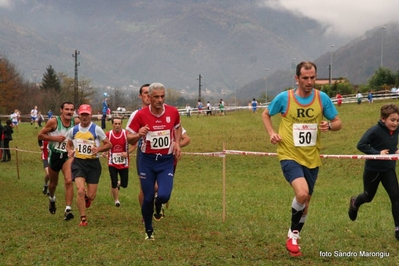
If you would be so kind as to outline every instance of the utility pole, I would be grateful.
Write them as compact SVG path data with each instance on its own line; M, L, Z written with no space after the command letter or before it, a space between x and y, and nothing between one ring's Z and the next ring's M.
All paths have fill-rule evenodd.
M291 66L293 74L291 78L292 82L292 89L294 89L295 83L295 72L296 68L295 63L296 58L292 58L292 64Z
M333 52L332 50L335 46L336 45L331 45L330 55L330 59L329 72L329 84L331 87L332 83L332 56Z
M201 100L201 88L202 86L201 81L202 76L203 77L200 73L198 78L199 82L199 95L198 98L200 102Z
M381 69L383 66L383 56L384 44L383 40L384 42L384 30L388 29L386 28L388 27L384 26L380 29L382 30L381 33L381 57L380 61L381 59L380 65Z
M78 66L80 65L77 58L80 53L80 51L75 50L75 53L71 56L75 58L75 68L74 85L74 101L75 109L79 108L78 107Z

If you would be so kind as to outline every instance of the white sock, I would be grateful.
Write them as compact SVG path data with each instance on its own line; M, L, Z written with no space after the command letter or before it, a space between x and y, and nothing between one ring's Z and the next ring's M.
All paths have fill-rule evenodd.
M50 201L55 202L56 199L55 194L53 197L49 196Z
M300 204L296 199L296 198L295 196L292 202L292 208L293 208L298 211L302 211L306 206L305 202L304 204Z
M66 213L67 210L71 210L71 206L66 206L65 211Z

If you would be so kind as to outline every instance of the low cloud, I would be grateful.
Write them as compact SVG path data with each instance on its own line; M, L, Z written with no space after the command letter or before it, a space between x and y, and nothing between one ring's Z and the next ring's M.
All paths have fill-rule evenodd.
M381 0L377 1L373 0L356 1L340 0L329 1L311 0L263 0L263 5L278 10L285 10L297 15L311 18L327 26L331 33L339 34L349 36L358 36L371 29L377 27L381 27L385 24L394 22L399 23L398 6L397 0Z
M10 8L11 6L11 0L0 0L0 8Z

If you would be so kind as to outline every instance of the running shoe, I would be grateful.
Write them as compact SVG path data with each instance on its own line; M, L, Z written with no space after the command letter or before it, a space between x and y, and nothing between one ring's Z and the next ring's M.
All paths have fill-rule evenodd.
M145 235L145 240L153 240L151 241L155 240L154 233L152 230L150 230L146 232Z
M88 224L87 220L86 219L82 219L79 224L78 226L87 226Z
M354 196L352 196L349 203L349 208L348 212L349 218L353 221L355 221L357 217L358 209L354 204L355 202L356 197Z
M156 210L153 216L155 221L159 221L163 218L165 217L164 214L164 210L163 203L160 208L156 206L155 210L156 208Z
M48 193L48 185L44 185L43 188L42 193L45 195L49 194Z
M300 239L299 232L300 231L295 230L294 231L290 231L289 234L288 238L286 242L286 246L287 250L291 253L292 256L294 256L293 254L301 253L300 252L300 248L298 244L298 239Z
M89 208L91 206L91 202L92 202L87 196L85 193L85 204L86 208Z
M73 219L74 217L73 213L72 213L71 209L67 209L64 214L64 220L68 221L69 220Z
M51 201L49 198L49 210L51 214L55 214L56 212L56 205L55 201Z

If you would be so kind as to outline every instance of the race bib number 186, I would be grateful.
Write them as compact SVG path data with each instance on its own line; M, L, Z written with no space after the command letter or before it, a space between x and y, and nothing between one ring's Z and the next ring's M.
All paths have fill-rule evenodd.
M92 155L92 148L95 147L95 142L92 140L77 139L77 145L76 149L77 153L84 155Z

